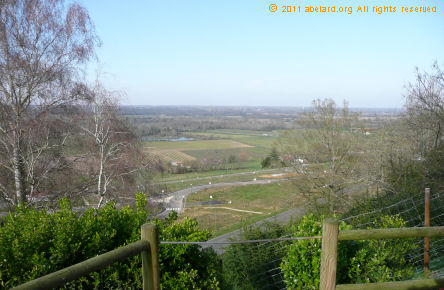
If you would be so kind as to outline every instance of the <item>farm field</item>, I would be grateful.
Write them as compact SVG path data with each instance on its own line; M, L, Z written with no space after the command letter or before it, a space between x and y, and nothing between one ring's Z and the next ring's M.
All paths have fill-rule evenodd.
M246 224L251 224L268 217L275 215L288 209L303 204L303 199L298 188L297 183L303 182L303 178L298 178L291 181L287 180L283 180L279 182L262 185L248 185L206 189L190 196L187 200L186 207L182 217L187 217L196 218L202 228L206 228L215 232L215 236L217 236L239 228Z
M210 130L203 132L193 132L189 134L196 136L210 137L217 138L230 139L257 147L262 148L271 148L273 143L279 135L279 131L264 131L242 130L231 130L226 129L222 130Z
M205 132L192 132L188 134L198 140L186 141L159 141L143 142L144 152L165 162L174 163L181 163L195 161L211 161L216 164L227 163L230 157L234 160L231 164L227 164L226 168L249 169L256 169L260 168L260 162L270 151L277 137L277 132L268 132L245 130L210 130ZM203 140L199 140L199 138L203 139L214 138L218 139Z
M171 142L169 141L159 141L145 142L145 149L148 150L152 148L160 150L176 150L180 151L189 150L194 150L217 149L228 149L235 148L252 147L249 145L240 143L232 140L227 139L225 140L204 140L182 141Z
M303 199L299 191L305 187L306 179L298 175L289 168L275 169L269 172L262 172L260 164L263 158L269 154L279 135L285 138L285 131L272 131L274 132L243 130L210 130L206 131L190 133L190 137L197 139L220 138L216 139L179 142L145 142L151 146L147 150L176 151L198 160L205 160L209 158L220 159L225 159L232 155L245 157L243 159L239 158L235 164L225 164L226 170L208 170L184 173L185 174L168 173L154 177L153 193L160 194L167 194L175 191L200 185L228 182L247 181L272 178L276 175L283 174L280 181L275 183L258 185L232 186L203 190L188 197L185 212L180 216L196 218L200 225L215 232L216 236L239 228L246 224L251 224L302 204ZM310 129L298 129L287 141L301 138ZM366 136L366 142L372 143L377 135L375 131L370 135ZM304 142L297 142L303 149L310 150ZM248 146L240 147L240 143ZM211 202L217 201L217 205Z

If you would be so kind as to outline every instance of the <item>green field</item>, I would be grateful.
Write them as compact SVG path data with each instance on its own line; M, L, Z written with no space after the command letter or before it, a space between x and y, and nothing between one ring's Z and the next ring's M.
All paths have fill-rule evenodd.
M196 218L202 228L207 228L215 232L216 236L239 228L245 224L250 224L279 213L296 206L302 205L303 199L295 182L283 180L278 182L269 184L236 186L207 189L192 195L187 199L186 209L183 215L189 217ZM211 201L212 199L222 203L215 205L211 205L199 204Z
M143 142L144 151L153 158L158 158L166 162L190 162L195 160L200 161L205 160L209 160L215 163L227 162L229 158L234 156L235 160L235 164L231 164L230 168L240 168L253 169L260 168L260 162L270 151L277 137L277 133L273 132L268 132L244 130L213 130L205 132L193 132L189 134L198 139L218 138L217 139L205 140L181 141L176 142L164 141Z

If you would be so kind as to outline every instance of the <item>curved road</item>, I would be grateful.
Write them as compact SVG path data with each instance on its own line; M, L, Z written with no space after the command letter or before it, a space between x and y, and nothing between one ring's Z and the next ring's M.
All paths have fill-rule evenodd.
M204 189L211 188L223 187L228 186L238 186L256 184L265 184L282 181L287 179L265 179L261 180L230 182L226 182L211 184L201 185L188 188L176 191L162 197L156 198L149 198L148 200L149 202L161 204L166 209L156 216L159 218L164 218L168 216L170 212L174 210L179 213L182 213L185 207L186 203L186 198L190 195Z
M158 218L166 218L170 212L174 210L181 214L186 204L186 198L190 195L204 189L228 186L238 186L254 184L264 184L282 181L287 179L266 179L262 180L239 182L219 183L195 186L173 192L163 197L157 198L150 198L149 201L161 204L166 208L164 211L157 215ZM272 217L267 218L256 223L254 225L260 225L267 221L269 222L286 223L293 217L302 217L306 212L308 206L303 205L284 212ZM240 238L241 230L237 230L232 232L216 237L208 241L208 243L219 243L211 245L219 254L224 252L224 248L227 245L220 244L231 240Z

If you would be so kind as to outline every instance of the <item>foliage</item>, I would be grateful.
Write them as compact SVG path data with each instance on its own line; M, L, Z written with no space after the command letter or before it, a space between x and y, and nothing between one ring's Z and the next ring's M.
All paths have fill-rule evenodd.
M319 286L320 270L321 244L321 239L311 239L307 240L299 240L291 244L288 248L287 254L282 261L281 266L287 286L292 289L315 289ZM322 223L312 214L304 216L300 222L292 227L291 232L296 236L302 237L322 235ZM357 242L341 242L338 246L338 257L341 257L338 261L338 275L337 279L338 283L344 283L347 279L347 266L349 258L356 250ZM339 226L340 230L346 230L352 228L343 222Z
M372 240L362 241L360 248L351 259L350 267L348 273L350 279L355 283L385 282L390 281L407 280L413 276L413 265L407 259L408 254L417 247L411 240L405 239L393 239L391 240ZM372 224L374 228L392 228L405 227L405 223L401 217L397 216L383 216Z
M395 240L373 241L354 241L340 242L338 245L338 259L337 282L343 284L350 283L404 280L412 277L413 273L413 265L406 260L406 256L415 246L411 241L407 240L393 239ZM289 246L287 256L283 258L281 265L287 287L293 289L318 289L320 276L321 239L311 239L309 240L298 240ZM303 217L300 223L293 228L295 236L314 236L321 235L322 231L322 223L312 214ZM385 216L372 224L376 228L401 227L405 225L404 221L398 216ZM341 231L351 229L351 226L341 222L339 227Z
M267 157L264 158L261 162L261 167L263 168L267 168L271 167L272 168L284 166L283 165L279 158L279 153L278 153L276 148L274 147L273 147L271 152L269 153Z
M210 248L202 249L197 245L169 245L161 247L160 256L160 266L162 270L162 275L161 279L162 285L165 289L218 289L220 277L218 276L221 270L219 261L216 253ZM210 237L210 232L207 230L197 230L197 221L187 218L180 222L176 222L178 215L174 212L163 222L155 220L159 227L160 234L159 238L162 240L173 241L207 241Z
M284 255L285 247L276 248L272 247L263 247L254 243L247 244L235 244L228 247L223 255L223 281L225 282L224 289L254 289L263 288L266 283L273 280L272 274L269 270L276 267L276 265L268 262L277 260ZM286 231L284 227L274 223L266 223L257 227L249 227L244 229L241 237L243 240L256 239L265 239L281 237ZM268 289L274 289L272 285L267 285Z
M80 215L73 212L70 202L64 198L60 203L60 210L52 214L42 210L20 206L6 218L5 226L0 228L0 287L9 288L69 266L135 241L140 239L140 226L145 223L148 217L144 194L138 194L135 211L128 206L118 210L112 202L99 209L89 209ZM160 248L160 263L162 268L161 284L168 289L214 289L218 287L217 268L219 264L215 253L210 251L199 251L196 245L187 246L169 246ZM133 257L65 285L66 289L101 289L106 288L141 289L141 263L140 254ZM211 234L207 231L199 231L195 221L188 219L176 223L177 215L172 215L164 221L154 220L159 229L159 239L164 240L186 240L203 241L208 239Z

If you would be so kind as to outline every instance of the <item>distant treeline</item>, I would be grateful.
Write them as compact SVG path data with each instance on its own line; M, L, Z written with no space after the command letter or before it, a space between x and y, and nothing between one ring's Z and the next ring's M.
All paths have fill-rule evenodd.
M187 106L122 106L119 113L124 116L125 120L135 127L140 137L151 136L177 136L192 132L201 132L209 130L226 129L255 130L260 131L287 130L294 127L295 121L299 119L302 113L311 110L311 108L297 107L212 107ZM399 109L381 109L355 108L350 111L358 112L364 122L366 127L372 128L376 128L390 120L398 117L403 112Z

